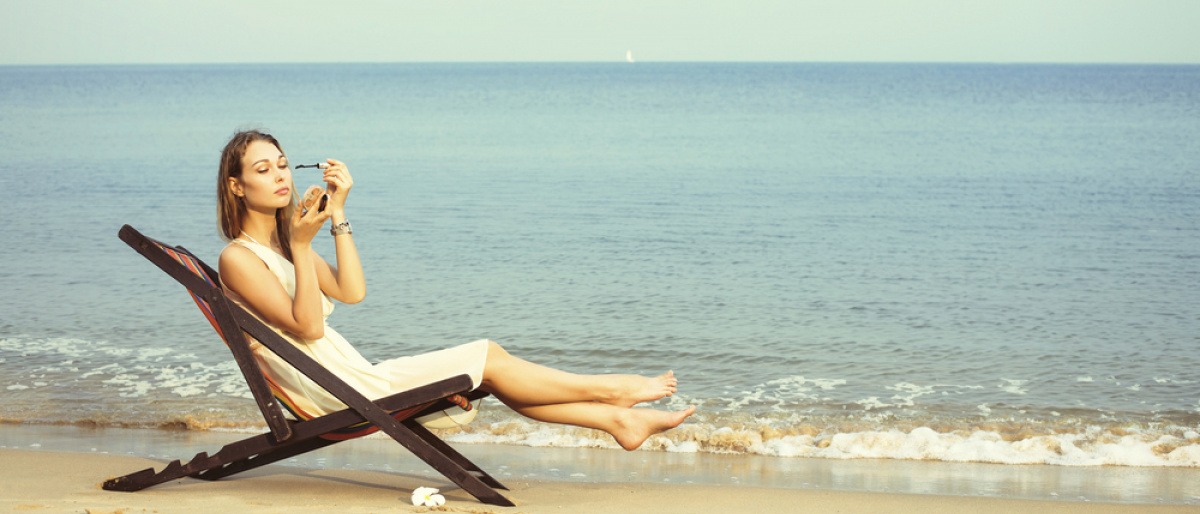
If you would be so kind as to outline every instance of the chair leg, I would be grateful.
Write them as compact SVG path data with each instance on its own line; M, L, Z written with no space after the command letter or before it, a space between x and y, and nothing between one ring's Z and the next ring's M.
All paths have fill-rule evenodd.
M156 473L153 468L148 468L123 476L107 480L102 487L106 490L133 492L155 485L181 478L200 474L213 469L222 467L230 462L238 460L256 454L257 450L244 446L241 452L230 453L227 446L215 455L210 457L205 451L198 454L185 464L179 460L175 460L166 465L162 470Z
M439 452L445 455L461 467L477 474L482 481L490 487L508 490L508 488L442 440L414 419L410 418L402 423L411 430L419 437Z
M380 429L444 476L483 503L499 506L516 506L512 502L458 463L448 455L444 453L420 436L412 429L392 419L392 423L380 425Z
M339 442L317 438L306 439L281 446L274 444L269 433L225 445L217 454L210 456L202 451L185 464L176 459L157 473L151 468L108 480L103 485L103 489L118 491L137 491L154 485L189 476L210 480L214 480ZM511 501L492 488L505 488L493 478L418 424L415 429L393 421L379 428L415 455L481 502L499 506L515 506Z
M419 458L436 469L453 482L482 502L500 506L513 506L512 502L495 491L494 488L508 490L505 486L411 418L402 423L416 438L406 437L394 438ZM142 486L146 487L168 480L185 476L208 480L215 480L334 444L343 441L314 438L264 449L259 439L264 439L269 435L265 435L228 445L211 458L224 462L191 474L178 476ZM405 443L405 439L410 440L413 446Z
M315 437L306 440L287 443L281 446L277 446L264 451L239 458L218 467L214 467L191 475L192 477L211 481L227 477L238 473L256 468L340 442L339 440L327 440Z

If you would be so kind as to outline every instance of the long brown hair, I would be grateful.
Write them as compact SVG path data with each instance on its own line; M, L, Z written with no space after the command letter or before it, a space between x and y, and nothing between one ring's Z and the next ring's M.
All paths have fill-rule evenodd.
M219 227L222 235L227 241L237 238L242 232L242 225L247 212L244 198L236 196L230 188L229 178L240 178L243 172L242 160L249 145L256 141L265 141L271 143L286 156L279 142L272 135L256 130L236 132L222 151L217 184L217 209ZM293 200L286 208L278 209L275 216L276 233L284 256L291 262L292 258L290 247L287 243L290 239L290 220L293 214L298 196L293 188Z

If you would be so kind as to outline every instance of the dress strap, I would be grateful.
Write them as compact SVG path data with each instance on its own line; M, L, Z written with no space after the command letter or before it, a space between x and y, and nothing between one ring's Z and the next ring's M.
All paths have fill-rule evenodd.
M266 246L259 242L244 231L239 234L239 237L234 239L234 241L238 241L241 237L245 237L248 241L252 242L261 246Z
M249 250L274 271L276 267L282 265L282 262L288 262L284 257L271 248L260 243L244 233L243 232L244 239L241 237L230 240L229 245L235 244Z

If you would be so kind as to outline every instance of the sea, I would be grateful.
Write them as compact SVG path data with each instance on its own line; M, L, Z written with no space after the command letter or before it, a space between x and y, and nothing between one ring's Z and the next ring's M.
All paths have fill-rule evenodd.
M355 180L347 208L367 277L366 301L337 307L329 321L369 359L381 360L490 337L527 360L579 373L677 373L681 389L654 408L699 407L687 424L649 440L640 452L795 462L932 462L1124 469L1200 467L1200 65L623 63L475 63L0 66L0 152L7 187L0 218L0 430L54 426L197 432L254 432L264 425L230 355L181 287L116 238L122 224L190 250L213 265L222 247L214 208L219 151L236 129L259 128L278 136L293 164L345 160ZM602 432L531 422L492 401L469 426L444 434L451 442L493 447L616 448ZM298 188L320 182L312 170L295 170ZM1200 502L1195 482L1170 501ZM314 246L332 260L332 239L322 233Z

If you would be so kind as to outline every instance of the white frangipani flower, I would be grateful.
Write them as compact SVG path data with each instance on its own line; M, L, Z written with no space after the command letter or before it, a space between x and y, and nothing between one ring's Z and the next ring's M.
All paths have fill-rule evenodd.
M412 493L412 502L414 506L418 506L435 507L444 505L446 501L443 495L439 494L439 489L428 487L419 487Z

